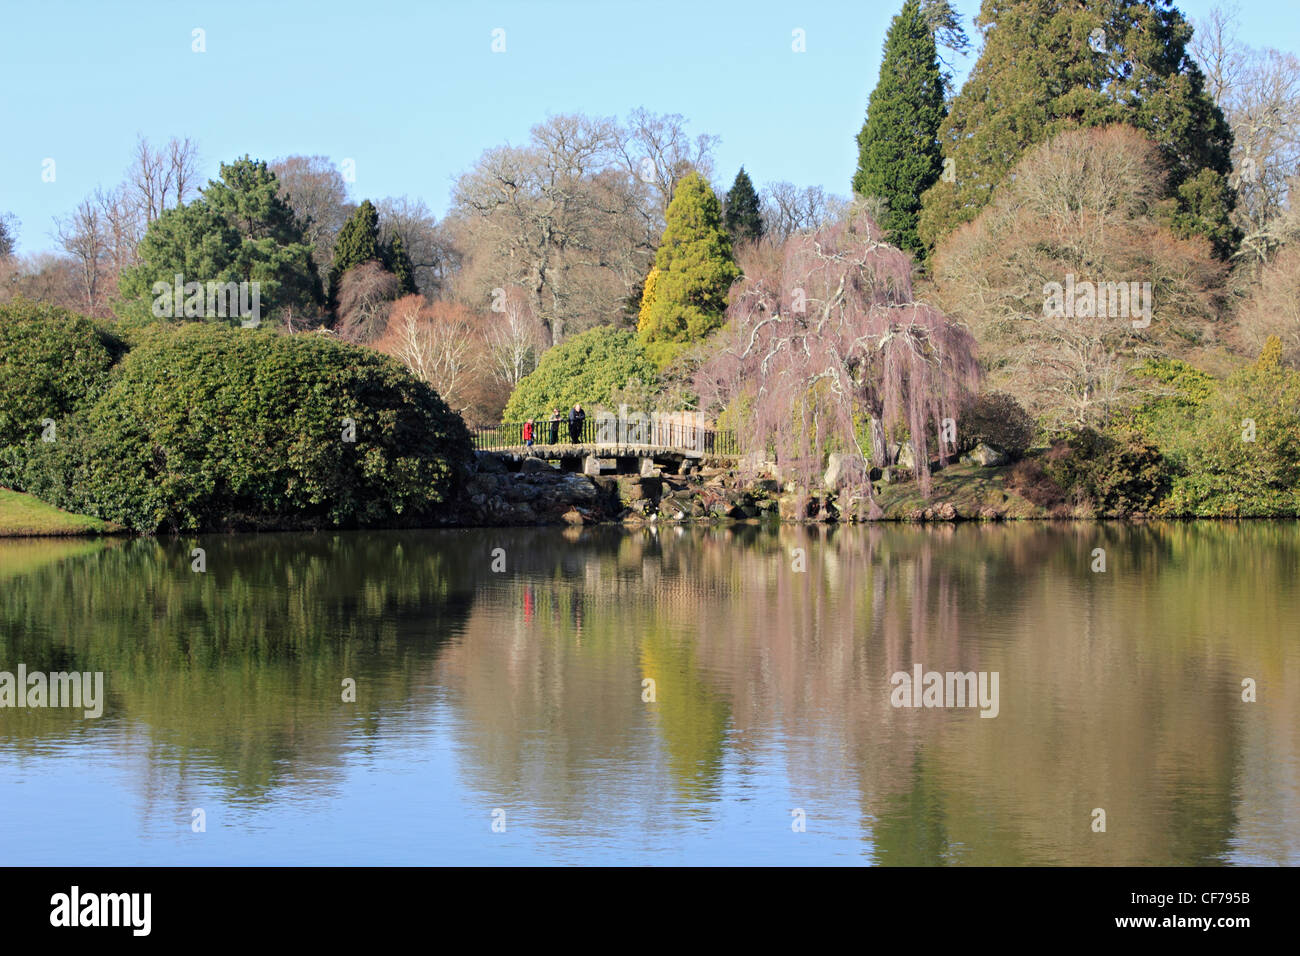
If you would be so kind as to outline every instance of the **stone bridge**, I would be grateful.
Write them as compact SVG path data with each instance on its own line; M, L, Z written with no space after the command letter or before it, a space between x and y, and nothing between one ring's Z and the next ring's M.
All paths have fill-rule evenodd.
M482 449L478 451L479 458L489 457L500 462L508 472L538 467L554 467L543 463L557 462L560 470L591 475L637 474L648 477L664 474L688 474L707 465L734 463L735 456L666 445L643 444L591 443L563 444L536 444L530 448L522 445ZM538 464L529 465L530 460Z

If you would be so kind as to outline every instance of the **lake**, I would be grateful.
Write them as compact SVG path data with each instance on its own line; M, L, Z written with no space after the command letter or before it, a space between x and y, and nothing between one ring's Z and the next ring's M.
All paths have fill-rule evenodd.
M1132 524L1111 523L537 529L0 541L0 672L103 674L100 717L72 707L0 707L0 861L8 865L407 864L1300 864L1300 522Z

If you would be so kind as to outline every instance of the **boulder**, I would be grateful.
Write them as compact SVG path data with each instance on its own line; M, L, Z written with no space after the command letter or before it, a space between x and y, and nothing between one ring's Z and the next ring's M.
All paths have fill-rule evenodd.
M969 452L968 458L982 467L993 467L1006 464L1009 460L1009 456L1001 450L985 443L981 443Z
M601 460L592 454L583 458L583 474L590 476L599 476L601 473Z
M548 473L554 473L558 470L548 462L542 459L534 457L526 457L521 464L520 472L525 474Z
M894 456L894 462L900 467L904 469L911 470L916 467L915 453L910 442L904 442L897 446L897 450Z

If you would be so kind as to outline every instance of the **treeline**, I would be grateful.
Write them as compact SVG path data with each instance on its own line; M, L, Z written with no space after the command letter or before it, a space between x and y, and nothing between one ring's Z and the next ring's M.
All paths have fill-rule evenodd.
M683 117L635 111L624 121L564 113L536 125L524 145L489 148L458 181L442 222L408 199L351 202L342 173L322 157L224 163L217 179L196 190L188 140L154 154L145 142L126 185L86 202L67 227L65 267L82 277L83 311L130 327L160 320L151 293L175 278L259 282L265 321L286 332L321 332L391 354L472 422L548 415L558 405L696 408L733 426L751 451L813 479L833 451L848 454L850 482L908 458L918 478L990 433L989 417L1034 422L1034 434L1004 451L1109 449L1143 475L1161 475L1158 485L1111 500L1098 479L1062 465L1022 476L1027 486L1052 482L1064 508L1104 513L1154 509L1162 501L1191 514L1250 509L1213 496L1239 462L1218 445L1228 412L1281 429L1262 442L1242 439L1265 509L1289 508L1291 378L1300 355L1300 225L1290 195L1300 173L1300 64L1290 53L1242 48L1222 12L1195 29L1169 0L1088 0L1063 7L1030 0L986 0L977 19L979 57L959 90L944 57L971 47L961 19L946 0L905 0L892 22L859 135L851 201L778 183L759 191L743 167L725 189L714 181L715 136L689 136ZM4 287L47 298L40 278L57 269L26 263ZM1271 380L1281 406L1253 414L1250 368ZM1168 409L1206 416L1174 435ZM1184 370L1202 377L1195 400L1179 392Z

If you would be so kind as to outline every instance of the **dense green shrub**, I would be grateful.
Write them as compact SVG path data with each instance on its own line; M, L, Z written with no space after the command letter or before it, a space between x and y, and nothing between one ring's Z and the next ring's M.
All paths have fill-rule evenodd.
M1279 348L1266 348L1258 364L1230 375L1205 401L1188 407L1171 406L1160 409L1149 430L1159 438L1174 469L1171 492L1160 510L1169 515L1207 517L1253 517L1300 515L1300 373L1278 363Z
M1079 506L1089 506L1098 517L1115 517L1150 512L1169 489L1168 469L1157 446L1141 434L1130 432L1103 433L1089 428L1080 428L1054 442L1046 457L1045 471Z
M645 384L657 383L657 371L632 331L597 326L545 352L535 370L518 383L503 412L503 421L521 421L530 418L548 418L556 406L565 412L580 402L589 413L601 406L612 409L616 407L615 393L623 391L634 378Z
M1022 457L1032 444L1037 430L1033 419L1013 396L999 392L989 392L973 396L963 410L957 422L959 447L971 449L982 442L1004 451L1014 459Z
M57 441L71 414L80 406L94 400L104 387L115 355L121 351L121 345L82 316L57 307L21 299L0 307L0 484L20 488L22 464L35 443L40 443L46 418L55 424L48 435Z
M282 336L268 331L195 324L144 337L121 364L103 397L73 420L65 437L32 460L28 473L33 492L65 508L113 520L140 531L373 525L418 520L448 498L458 465L469 459L468 430L435 392L385 355L317 335ZM354 422L354 440L348 440L348 421Z

